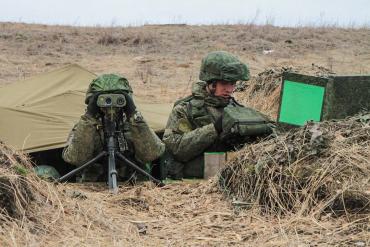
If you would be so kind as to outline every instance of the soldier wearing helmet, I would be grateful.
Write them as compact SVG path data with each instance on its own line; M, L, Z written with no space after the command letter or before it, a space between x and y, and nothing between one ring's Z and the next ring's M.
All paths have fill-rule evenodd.
M199 76L200 81L194 84L192 90L192 95L176 102L168 120L164 134L163 141L166 145L167 154L164 162L167 166L169 178L180 179L184 177L203 177L204 152L215 152L226 151L233 148L220 137L226 133L223 129L223 116L225 107L242 106L236 102L232 95L237 81L244 81L249 80L249 71L247 65L243 63L236 57L228 52L218 51L209 53L202 61Z
M87 105L86 113L82 115L79 121L71 131L67 141L67 145L63 151L63 159L68 163L78 166L82 165L94 157L102 151L105 144L102 122L102 113L97 105L97 99L100 94L105 93L119 93L124 95L126 100L126 105L122 114L124 113L127 124L121 126L121 136L118 137L120 151L127 157L142 165L159 158L163 153L165 148L163 143L149 127L141 115L136 109L132 96L132 90L127 79L121 76L113 74L105 74L94 79L90 84L86 94L85 102ZM101 164L95 164L85 169L82 174L82 181L88 181L92 182L99 181L104 181L105 177L104 168ZM118 164L117 170L119 180L127 179L130 174L126 166Z

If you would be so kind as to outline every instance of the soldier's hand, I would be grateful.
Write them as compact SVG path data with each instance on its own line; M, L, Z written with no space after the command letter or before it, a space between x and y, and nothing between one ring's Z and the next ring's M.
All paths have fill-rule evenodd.
M95 118L100 112L100 110L98 106L97 105L97 99L99 95L99 94L96 93L90 97L89 102L87 106L86 114L90 116Z
M221 133L223 129L222 128L222 123L223 117L222 114L219 118L218 117L214 123L214 126L218 134L219 134Z
M130 118L136 111L136 107L132 98L128 93L124 92L122 93L125 97L126 101L125 112L128 118Z

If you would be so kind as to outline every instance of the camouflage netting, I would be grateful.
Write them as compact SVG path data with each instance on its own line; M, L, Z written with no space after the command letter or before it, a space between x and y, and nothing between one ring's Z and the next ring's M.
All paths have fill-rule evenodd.
M229 197L251 207L256 206L264 213L285 214L289 212L298 213L303 215L310 214L320 215L324 212L329 212L338 215L346 213L370 213L370 113L366 113L342 120L317 123L309 123L304 127L291 130L277 137L252 145L247 146L238 152L235 156L222 171L219 180L219 186Z
M256 109L263 112L269 116L273 119L276 119L279 105L280 93L280 89L282 82L282 76L284 72L289 72L302 73L308 75L324 77L335 74L335 73L324 67L313 64L308 67L286 67L270 68L265 70L257 75L252 77L250 81L242 82L238 82L236 90L236 97L239 102L245 105Z
M40 196L35 185L35 179L38 179L29 171L32 171L32 165L25 155L14 151L0 142L0 223L7 219L17 219L21 220L25 215L27 217L31 215L30 207L34 201L38 201Z

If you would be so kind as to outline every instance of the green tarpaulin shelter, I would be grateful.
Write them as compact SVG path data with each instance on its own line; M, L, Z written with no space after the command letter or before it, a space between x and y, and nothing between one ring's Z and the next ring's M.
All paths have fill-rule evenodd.
M69 65L62 68L46 73L41 74L28 79L8 84L0 88L0 138L5 144L18 150L22 150L28 153L53 149L63 147L67 138L69 132L73 126L84 112L86 106L84 105L85 92L90 82L96 75L77 65ZM164 128L173 104L156 104L148 102L141 98L135 97L134 100L144 117L152 128L157 131Z

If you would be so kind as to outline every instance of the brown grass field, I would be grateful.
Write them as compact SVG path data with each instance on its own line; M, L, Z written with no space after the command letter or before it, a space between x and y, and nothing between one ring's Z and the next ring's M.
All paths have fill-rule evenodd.
M192 82L197 80L201 58L210 51L219 50L226 50L237 55L250 66L251 74L255 75L269 67L295 67L309 68L313 65L325 67L334 71L339 74L370 74L370 28L354 29L347 29L332 27L313 28L309 27L291 28L282 28L270 26L242 25L216 26L197 26L175 25L132 27L122 28L74 27L4 23L0 23L0 83L7 83L72 63L77 63L91 71L98 74L115 72L126 76L136 90L135 94L144 94L155 99L162 97L169 102L187 93ZM264 55L264 51L273 50L272 53Z
M370 246L370 215L349 215L334 217L330 214L319 216L294 214L281 216L262 214L254 209L248 210L236 207L217 189L216 180L176 182L159 189L148 182L134 186L121 186L119 194L113 195L108 193L105 186L88 184L64 184L56 185L30 176L23 180L2 166L13 166L18 159L16 154L0 145L0 179L6 176L12 185L17 216L7 218L0 213L0 246L360 246ZM0 23L0 85L2 85L71 63L76 63L95 73L120 73L128 78L136 95L143 95L154 101L171 102L189 93L192 83L198 79L200 60L206 53L216 50L224 50L234 53L250 66L252 77L270 68L278 71L283 67L292 67L305 73L315 73L320 70L331 71L338 74L370 74L370 28L353 29L336 27L304 27L290 28L250 25L224 25L202 26L174 25L154 25L119 28L50 26L13 23ZM276 102L272 101L278 92L274 89L269 97L264 98L263 94L257 94L258 98L250 99L240 92L236 95L242 102L262 110L271 116L276 115ZM17 188L24 183L35 192L31 199L27 199Z

